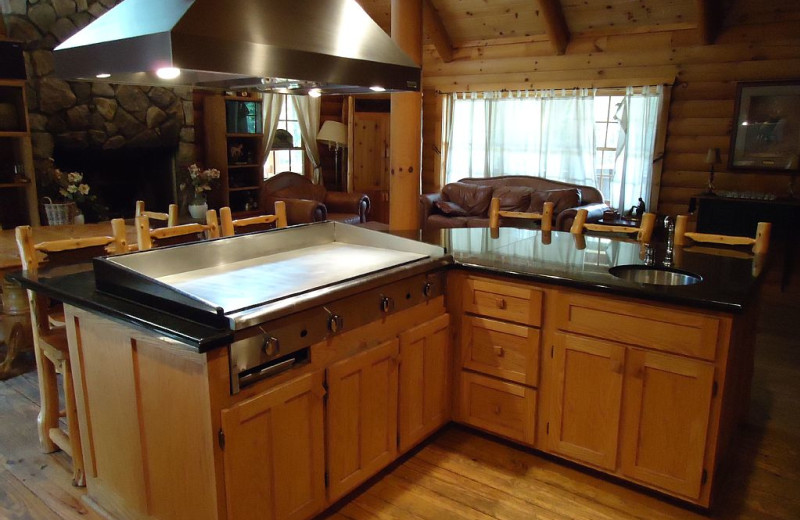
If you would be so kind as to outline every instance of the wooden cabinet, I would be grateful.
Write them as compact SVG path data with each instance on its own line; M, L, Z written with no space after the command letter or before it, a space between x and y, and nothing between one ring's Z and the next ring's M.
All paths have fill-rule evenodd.
M611 342L561 333L556 333L552 352L554 373L552 393L553 401L548 436L549 450L612 471L616 469L620 413L622 404L623 370L625 355L625 347Z
M228 520L259 519L305 519L322 510L325 505L323 402L323 370L300 377L222 411L222 425L225 437L224 462Z
M427 322L407 330L399 335L400 364L399 369L399 412L398 425L399 447L401 452L408 450L450 420L450 402L449 395L451 355L450 342L450 314L444 314Z
M631 348L628 353L624 392L625 396L622 435L621 471L625 476L689 497L699 497L704 478L704 464L714 383L714 365L707 362Z
M262 102L260 97L251 96L247 97L215 95L209 95L204 98L204 121L206 156L205 167L220 169L220 188L210 196L210 205L215 206L230 206L233 213L239 216L258 213L257 205L260 201L260 193L263 180L264 158L263 153ZM262 211L272 212L269 207Z
M25 81L0 79L0 228L7 229L23 224L40 225L39 215L31 139L29 128L25 87Z
M394 339L333 364L327 370L328 395L327 409L328 497L332 502L341 497L394 460L397 454L398 380L398 367L399 341Z
M468 372L462 372L459 400L459 421L492 432L507 438L531 445L535 442L536 398L536 391L529 387Z
M541 334L538 327L541 323L543 292L535 287L482 276L457 276L449 278L448 289L461 296L459 303L461 308L457 361L459 377L455 394L458 401L455 414L458 421L530 445L534 445L536 416Z
M361 193L365 193L370 197L371 205L370 220L388 223L389 209L389 142L390 114L379 112L355 112L353 118L353 145L350 151L352 164L352 173L353 191Z

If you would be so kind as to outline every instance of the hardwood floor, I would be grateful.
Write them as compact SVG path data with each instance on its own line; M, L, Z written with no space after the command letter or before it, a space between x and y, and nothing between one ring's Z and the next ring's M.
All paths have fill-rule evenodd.
M701 519L705 516L648 493L457 426L449 426L413 454L393 466L320 518L357 520L364 519L585 519ZM773 269L763 287L749 425L739 431L737 450L710 517L717 519L800 519L800 335L796 333L800 311L800 271L783 294L778 289L779 270ZM39 452L35 428L39 392L33 372L0 383L0 519L77 519L100 520L100 516L88 509L80 500L83 491L70 485L69 459L63 454L46 455Z

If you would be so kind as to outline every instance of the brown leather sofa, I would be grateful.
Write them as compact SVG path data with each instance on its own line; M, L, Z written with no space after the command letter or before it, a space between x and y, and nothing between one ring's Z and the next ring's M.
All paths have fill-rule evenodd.
M274 202L280 200L286 203L287 220L289 225L327 220L334 220L352 224L357 224L365 222L370 208L370 202L368 196L364 194L329 191L323 186L314 184L306 177L297 173L286 171L278 174L265 181L262 187L261 207L274 207Z
M466 178L444 186L441 192L420 195L420 227L426 231L444 228L473 227L489 227L488 210L492 197L500 198L501 210L540 212L544 202L551 201L555 204L553 230L569 231L578 209L587 209L589 213L588 221L597 221L608 208L600 191L593 187L578 185L531 176L500 176L489 178ZM529 220L501 218L500 226L527 227L531 225Z

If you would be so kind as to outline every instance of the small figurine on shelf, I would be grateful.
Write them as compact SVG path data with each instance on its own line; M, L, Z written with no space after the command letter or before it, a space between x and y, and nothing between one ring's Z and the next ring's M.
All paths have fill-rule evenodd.
M638 204L631 207L629 211L625 213L625 218L632 220L640 221L646 210L645 204L641 196L638 200Z

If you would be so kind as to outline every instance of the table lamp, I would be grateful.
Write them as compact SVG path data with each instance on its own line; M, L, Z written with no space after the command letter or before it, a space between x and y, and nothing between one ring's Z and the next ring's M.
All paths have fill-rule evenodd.
M329 120L324 122L317 136L318 141L328 144L329 149L335 148L335 173L336 189L342 189L339 168L339 152L340 148L347 147L347 126L341 122Z
M710 165L709 177L707 187L705 194L710 195L714 194L714 165L720 162L720 154L718 148L709 148L705 159L705 163Z

